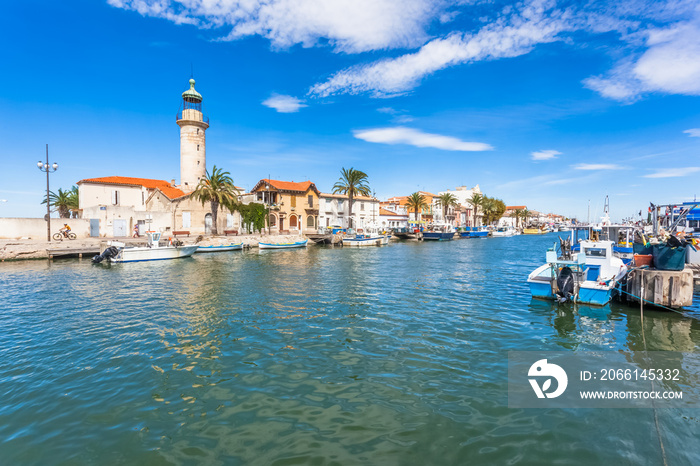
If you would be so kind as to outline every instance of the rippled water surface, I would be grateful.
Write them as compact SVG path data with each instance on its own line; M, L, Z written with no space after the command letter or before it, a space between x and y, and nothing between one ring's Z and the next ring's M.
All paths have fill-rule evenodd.
M219 253L173 261L92 266L88 260L0 263L0 457L3 464L256 464L265 465L322 464L433 465L490 464L661 464L662 459L652 409L508 409L507 404L507 352L513 350L642 350L639 310L615 305L598 310L531 301L525 276L541 262L555 235L421 243L410 242L365 249L311 247L306 250L280 250ZM644 325L648 350L697 351L700 338L698 305L683 314L645 311ZM700 410L658 410L659 422L669 464L700 464Z

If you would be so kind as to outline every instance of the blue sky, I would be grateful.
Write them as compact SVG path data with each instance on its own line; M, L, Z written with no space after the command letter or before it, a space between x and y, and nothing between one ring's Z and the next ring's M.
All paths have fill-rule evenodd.
M330 191L342 167L358 168L369 174L371 187L380 199L421 190L434 192L479 184L485 194L503 199L505 203L586 219L589 199L593 216L601 214L605 196L609 194L612 218L628 217L654 203L692 201L700 188L700 5L695 1L624 1L620 2L365 0L180 0L125 0L49 2L27 0L4 5L0 26L3 49L0 141L0 216L42 216L45 178L36 167L49 143L50 159L61 166L51 177L51 190L68 189L80 179L113 175L179 180L179 129L174 119L192 69L212 127L207 132L207 163L230 171L237 185L250 189L263 177L300 181L312 179L322 191Z

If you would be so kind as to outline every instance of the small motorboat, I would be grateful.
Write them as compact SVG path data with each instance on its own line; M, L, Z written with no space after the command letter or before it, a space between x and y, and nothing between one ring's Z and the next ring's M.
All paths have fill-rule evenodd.
M390 234L384 231L380 231L378 227L374 226L369 226L363 229L359 229L355 235L349 235L342 238L342 242L343 246L379 246L388 244Z
M220 252L238 250L243 250L243 242L239 243L233 243L226 245L199 246L196 252L199 253L205 253Z
M605 306L617 293L616 285L627 273L627 268L621 259L613 255L614 241L598 241L584 240L580 242L580 253L572 251L569 243L565 240L560 240L562 245L562 254L558 257L556 252L553 248L546 252L546 263L536 269L529 275L527 280L533 298L557 300L563 302L570 300L574 302L598 306Z
M452 240L455 234L455 231L452 225L446 224L433 224L428 226L428 230L423 231L422 236L423 240L439 241L443 241Z
M492 231L492 237L501 237L514 236L516 232L514 228L509 226L510 227L502 227L495 229L497 230Z
M161 233L157 232L147 232L147 246L127 247L125 243L116 241L111 241L107 243L108 246L102 254L96 256L92 258L93 263L99 263L106 259L114 263L165 260L189 257L199 248L195 245L181 245L169 243L168 245L162 246L160 244Z
M296 242L280 243L265 243L261 242L257 245L259 249L285 249L306 247L308 240L304 239L306 240Z
M465 227L465 231L460 232L460 236L463 238L484 238L488 236L489 232L487 229L478 227Z

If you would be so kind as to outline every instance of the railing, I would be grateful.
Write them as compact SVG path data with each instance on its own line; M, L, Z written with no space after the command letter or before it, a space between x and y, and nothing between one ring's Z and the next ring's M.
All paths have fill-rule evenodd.
M198 116L193 109L184 109L186 110L181 110L177 112L176 117L176 121L183 120L190 120L201 121L205 123L209 124L209 118L200 111ZM184 111L188 113L185 113L186 117L183 116ZM192 118L192 116L200 117L198 118Z

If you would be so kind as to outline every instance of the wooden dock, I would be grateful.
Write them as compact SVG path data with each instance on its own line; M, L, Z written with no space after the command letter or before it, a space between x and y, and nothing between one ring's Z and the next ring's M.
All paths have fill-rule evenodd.
M692 305L694 278L692 269L686 266L683 271L674 271L651 269L635 269L628 276L628 281L626 287L628 301L640 303L640 297L644 300L644 304L651 304L675 309Z
M48 255L48 259L52 260L55 258L82 258L84 254L91 258L92 256L100 254L100 249L99 245L93 247L71 248L58 248L46 249Z

